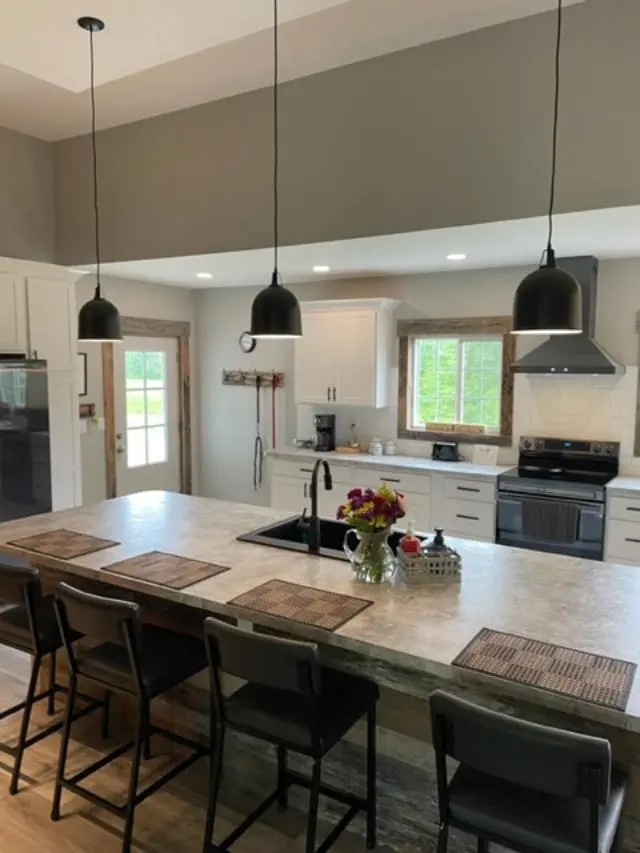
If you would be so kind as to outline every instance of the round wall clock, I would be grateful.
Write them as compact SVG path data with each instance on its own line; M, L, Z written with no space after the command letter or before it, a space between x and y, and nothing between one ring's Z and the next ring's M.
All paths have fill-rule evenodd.
M240 335L239 340L239 344L243 352L247 354L253 352L256 346L257 342L255 338L251 336L250 331L245 331Z

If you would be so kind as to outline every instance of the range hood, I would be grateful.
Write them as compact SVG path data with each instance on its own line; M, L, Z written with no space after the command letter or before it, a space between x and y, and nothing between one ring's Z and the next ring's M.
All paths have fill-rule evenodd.
M558 259L558 266L572 274L580 284L582 295L582 333L577 335L555 335L515 362L512 368L513 373L566 375L573 374L611 375L624 373L624 367L620 365L594 340L598 269L598 260L591 256Z

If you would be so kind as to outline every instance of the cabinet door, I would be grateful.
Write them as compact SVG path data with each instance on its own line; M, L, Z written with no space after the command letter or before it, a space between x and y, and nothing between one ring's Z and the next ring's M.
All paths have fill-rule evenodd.
M26 314L25 283L22 277L7 273L0 272L0 303L2 307L0 314L0 351L15 353L27 353L27 331Z
M337 389L336 402L344 405L377 406L377 364L376 341L377 317L376 311L349 311L335 315L335 328L330 342L337 356Z
M32 353L37 353L37 357L46 360L48 371L65 371L75 375L77 347L74 288L70 282L51 279L28 277L27 282L27 297L29 324L29 348Z
M301 514L307 502L305 495L305 485L308 491L307 481L299 478L286 476L287 475L274 474L271 480L271 506L276 509L281 509Z
M303 315L303 336L295 341L294 360L295 369L294 382L296 403L333 403L333 388L337 386L336 365L336 346L338 335L332 331L336 316L335 312L312 311Z
M398 523L405 528L410 521L413 527L416 532L429 534L432 528L431 519L431 497L428 495L407 491L404 494L407 506L407 516Z

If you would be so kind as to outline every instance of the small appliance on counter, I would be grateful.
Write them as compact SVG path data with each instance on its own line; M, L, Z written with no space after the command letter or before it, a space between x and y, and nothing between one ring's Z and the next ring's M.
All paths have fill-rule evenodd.
M315 433L314 448L315 452L331 452L335 450L336 444L335 440L336 436L335 418L335 414L316 414L314 418Z
M459 446L457 442L434 442L432 449L432 460L450 462L454 462L461 461L462 458L458 449Z
M501 474L498 481L497 543L505 545L598 560L602 560L604 547L606 484L618 475L620 446L618 442L576 440L538 437L521 437L519 447L518 467Z

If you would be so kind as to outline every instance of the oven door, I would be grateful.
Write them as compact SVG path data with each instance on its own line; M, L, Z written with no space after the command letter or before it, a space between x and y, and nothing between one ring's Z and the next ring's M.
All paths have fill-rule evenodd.
M604 532L604 508L602 504L570 501L552 498L499 494L497 514L497 543L506 545L601 560L603 554Z

